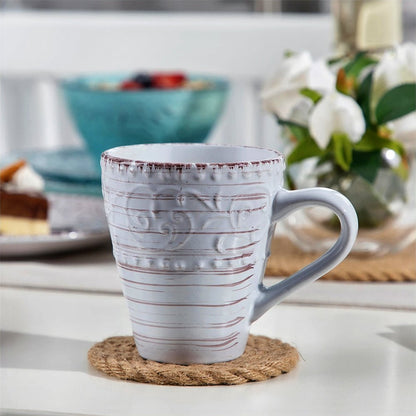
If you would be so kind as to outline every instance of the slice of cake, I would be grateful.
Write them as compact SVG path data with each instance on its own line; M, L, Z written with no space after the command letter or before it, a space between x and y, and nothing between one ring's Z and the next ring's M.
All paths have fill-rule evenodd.
M5 235L43 235L51 233L48 221L48 201L43 193L44 187L44 181L25 161L21 160L0 170L0 234Z

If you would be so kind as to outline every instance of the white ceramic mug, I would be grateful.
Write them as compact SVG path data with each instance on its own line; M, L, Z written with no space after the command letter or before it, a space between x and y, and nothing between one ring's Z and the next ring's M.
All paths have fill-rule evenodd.
M119 147L105 151L101 159L103 192L107 217L118 271L123 283L123 293L127 300L136 345L141 356L155 361L184 364L221 362L237 358L244 352L248 336L250 324L270 308L302 285L317 279L341 262L351 249L357 234L357 219L353 207L345 197L332 190L320 188L292 191L283 190L284 157L278 152L261 148L196 144L154 144ZM318 205L331 208L340 219L341 230L339 239L327 253L292 276L268 289L261 283L276 222L291 212L307 205Z

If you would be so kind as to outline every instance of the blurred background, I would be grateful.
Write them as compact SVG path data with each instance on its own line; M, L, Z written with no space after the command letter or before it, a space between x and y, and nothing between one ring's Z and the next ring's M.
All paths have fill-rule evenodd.
M336 26L334 10L341 3L350 4L350 8L364 0L111 0L2 0L1 4L0 97L0 155L23 150L82 146L82 142L69 116L57 86L60 78L81 73L104 71L127 71L173 69L222 76L230 81L229 95L222 117L208 137L209 142L262 145L269 147L279 147L277 122L262 111L259 94L262 83L278 66L285 50L309 50L314 57L328 56L336 50ZM416 39L416 2L412 0L397 1L402 10L397 23L401 28L403 41Z

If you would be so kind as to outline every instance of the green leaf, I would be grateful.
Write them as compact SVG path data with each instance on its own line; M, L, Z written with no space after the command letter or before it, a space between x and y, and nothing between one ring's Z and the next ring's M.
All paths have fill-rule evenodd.
M354 66L356 62L364 56L365 56L365 52L358 52L344 67L345 72L349 72L353 66Z
M383 163L383 161L380 150L375 150L377 151L365 152L353 151L353 159L350 168L351 172L353 172L357 174L368 181L368 182L373 183L377 175L378 170L379 170Z
M362 110L367 126L371 124L371 115L370 102L371 92L373 80L373 72L370 72L363 80L358 87L357 94L357 102L360 106Z
M362 70L366 67L373 64L377 63L377 61L370 57L364 52L358 52L351 62L348 63L344 68L345 71L347 76L357 78Z
M313 157L318 157L322 156L323 152L309 134L298 142L296 146L287 158L287 162L288 166L306 159Z
M309 135L308 130L304 127L292 125L293 126L289 126L290 133L294 135L298 141L298 142L301 141L305 140Z
M340 62L346 59L345 55L341 55L341 56L331 58L326 61L327 65L329 65L330 66Z
M321 166L328 162L332 164L333 164L333 156L332 152L331 152L325 151L327 152L323 152L319 159L317 163L317 166Z
M334 152L335 161L344 171L348 171L350 167L352 160L352 144L349 138L345 133L341 133L335 132L332 136L332 144Z
M382 96L375 109L375 114L378 124L383 124L401 117L411 112L416 110L416 83L409 83L400 85L388 91Z
M278 117L276 117L277 121L280 125L287 126L295 126L307 129L306 126L304 126L296 122L289 120L282 119Z
M284 52L284 56L285 58L289 58L294 55L296 54L296 52L292 50L285 50Z
M308 88L302 88L300 91L300 93L306 97L311 99L314 104L316 104L322 97L322 95L316 91Z
M305 139L305 138L309 136L309 132L307 127L295 122L278 118L278 123L283 126L286 126L290 131L292 135L296 138L298 142Z
M363 136L361 140L353 145L353 150L363 152L367 152L376 150L380 150L384 148L388 148L393 150L402 156L405 152L403 145L398 141L381 137L373 130L367 129Z

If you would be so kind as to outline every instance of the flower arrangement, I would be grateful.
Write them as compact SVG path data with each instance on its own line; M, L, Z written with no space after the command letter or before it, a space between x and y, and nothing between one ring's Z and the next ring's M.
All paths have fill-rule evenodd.
M396 214L406 199L405 185L409 171L407 150L412 143L416 144L416 44L406 43L386 52L380 56L367 52L360 52L352 56L327 61L321 60L313 61L309 53L287 54L278 73L265 85L261 96L265 109L273 114L293 143L287 158L288 171L287 182L293 188L300 187L290 168L308 160L313 160L316 184L337 189L349 198L356 209L361 227L377 227Z

